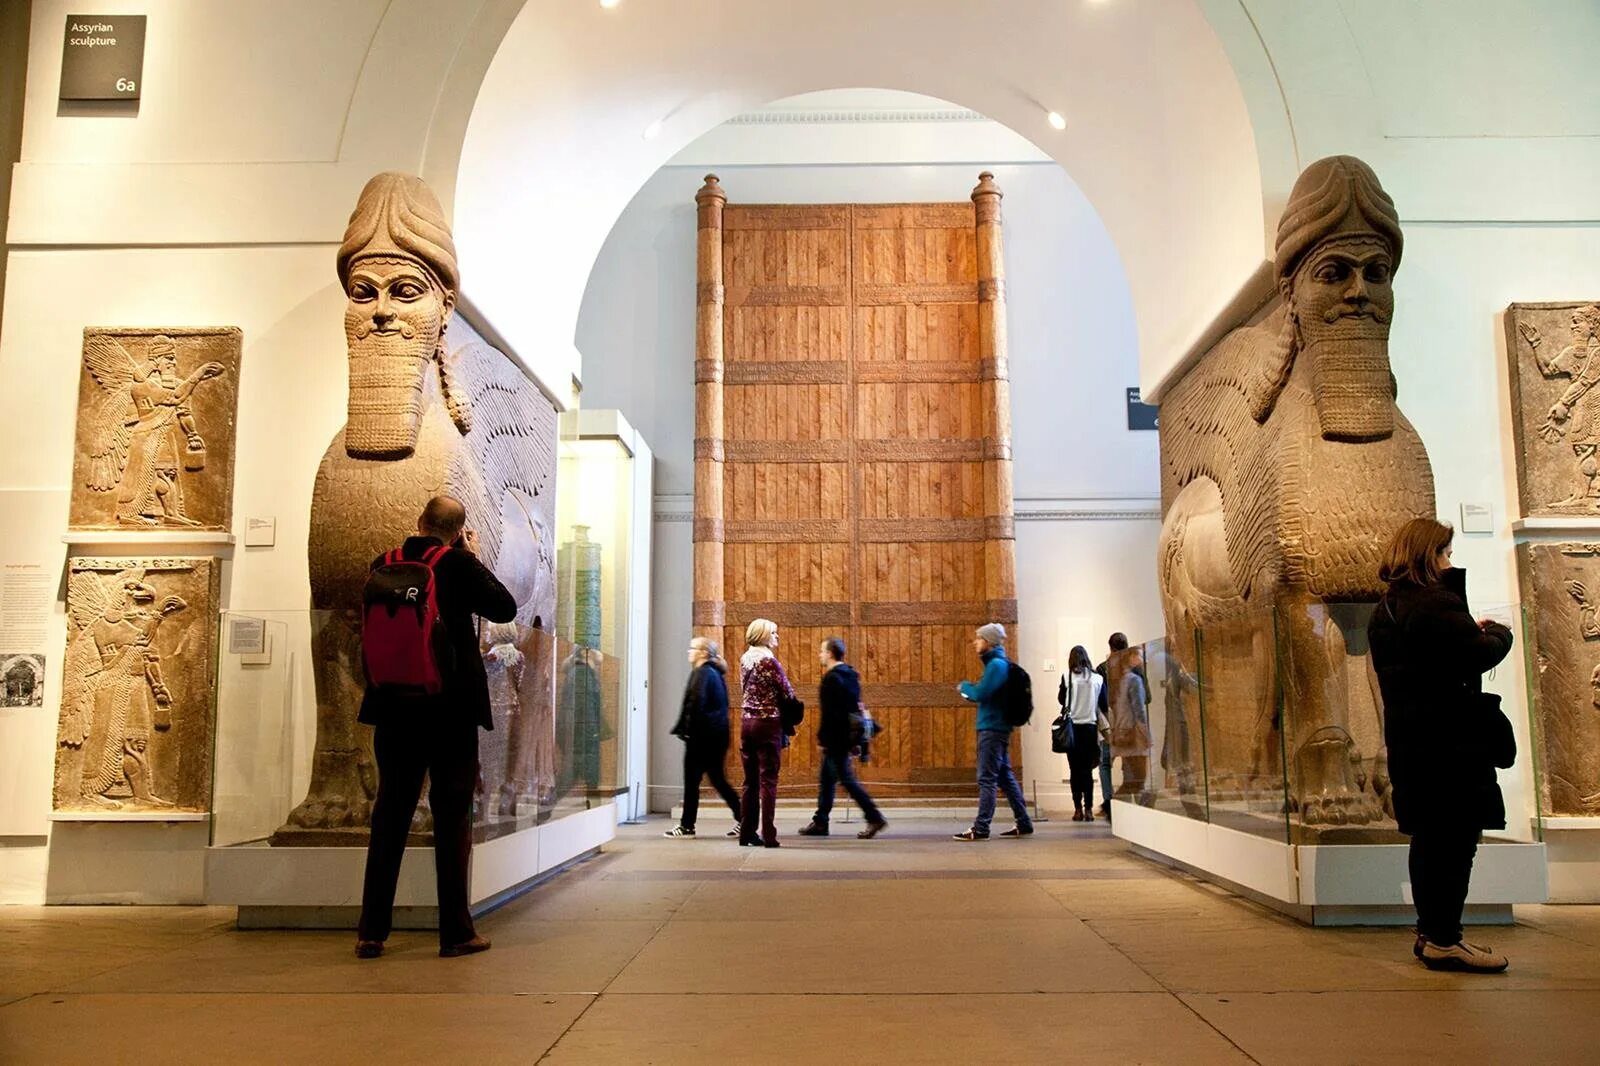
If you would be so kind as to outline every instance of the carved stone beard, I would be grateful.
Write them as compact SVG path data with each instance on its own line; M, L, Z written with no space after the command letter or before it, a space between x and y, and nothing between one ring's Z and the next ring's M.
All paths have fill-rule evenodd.
M368 459L396 459L409 457L414 451L423 417L425 370L441 340L440 331L419 329L397 319L396 324L402 332L380 334L371 332L371 320L364 317L353 324L346 321L349 356L349 391L345 437L347 455Z
M1330 440L1359 442L1389 438L1394 429L1394 389L1388 353L1389 323L1370 317L1353 318L1343 317L1331 323L1298 321L1299 347L1297 362L1306 363L1323 438Z

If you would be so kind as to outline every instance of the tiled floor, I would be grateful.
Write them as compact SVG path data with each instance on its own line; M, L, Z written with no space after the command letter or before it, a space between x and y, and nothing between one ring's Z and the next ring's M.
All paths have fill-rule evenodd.
M1414 962L1403 930L1310 930L1214 888L1135 859L1100 826L1050 822L1032 839L956 844L943 824L905 819L876 841L786 839L782 850L739 849L719 836L672 842L659 837L664 821L627 831L612 849L480 922L496 946L487 955L442 961L429 934L397 933L382 960L355 961L349 934L233 931L227 911L184 908L0 908L0 1063L403 1063L416 1061L597 1063L1012 1062L1177 1063L1600 1062L1600 908L1519 907L1517 927L1481 932L1514 961L1499 978L1432 974Z

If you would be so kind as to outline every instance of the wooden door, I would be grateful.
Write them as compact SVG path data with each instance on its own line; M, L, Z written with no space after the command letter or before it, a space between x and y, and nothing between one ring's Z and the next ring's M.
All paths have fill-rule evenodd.
M748 621L765 616L780 624L780 657L808 707L816 706L817 645L830 634L845 637L864 683L864 699L887 728L862 775L886 795L970 795L975 785L975 711L955 693L956 682L979 672L969 644L975 627L987 621L1015 622L1009 444L997 190L986 175L969 203L888 205L730 205L713 177L701 191L699 357L697 369L696 631L716 636L736 660ZM816 780L814 718L786 752L781 781L792 795ZM730 671L731 695L737 701L737 667Z

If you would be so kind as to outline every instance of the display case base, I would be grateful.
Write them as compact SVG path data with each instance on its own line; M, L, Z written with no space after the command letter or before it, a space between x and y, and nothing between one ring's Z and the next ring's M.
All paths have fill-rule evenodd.
M364 847L269 847L264 841L237 846L206 849L205 903L237 907L239 928L356 928L366 856ZM504 904L574 862L595 853L615 836L618 807L606 804L475 845L469 883L469 900L474 914L481 914ZM403 861L395 902L396 926L403 928L434 928L437 924L434 865L431 848L408 848Z
M1183 869L1311 925L1410 925L1414 920L1405 843L1291 844L1286 831L1275 837L1260 836L1123 801L1114 801L1112 831L1146 858ZM1512 919L1511 904L1541 902L1547 898L1546 851L1544 844L1489 840L1478 850L1464 920L1471 924L1508 924Z
M1548 855L1549 887L1549 902L1563 904L1585 904L1600 903L1600 817L1546 817L1540 827Z

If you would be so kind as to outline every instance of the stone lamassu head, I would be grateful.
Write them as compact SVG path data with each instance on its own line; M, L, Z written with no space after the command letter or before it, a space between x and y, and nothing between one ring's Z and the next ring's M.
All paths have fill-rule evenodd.
M1388 357L1388 338L1394 310L1392 279L1401 257L1403 241L1396 209L1369 165L1351 156L1333 156L1311 164L1297 180L1278 228L1275 261L1277 280L1287 311L1278 357L1268 371L1273 376L1257 414L1264 418L1298 358L1308 360L1309 379L1323 436L1331 440L1362 441L1388 438L1395 425L1394 384Z
M427 366L431 360L439 367L442 380L447 372L442 346L459 288L456 254L449 228L436 197L418 177L394 172L378 173L363 187L337 256L337 271L347 297L345 325L349 357L350 385L345 441L348 454L362 459L408 458L414 451L421 422Z

